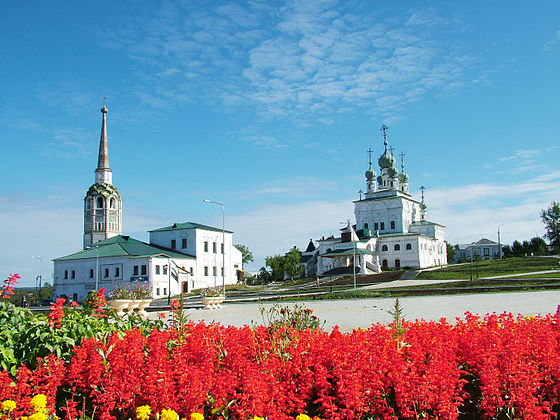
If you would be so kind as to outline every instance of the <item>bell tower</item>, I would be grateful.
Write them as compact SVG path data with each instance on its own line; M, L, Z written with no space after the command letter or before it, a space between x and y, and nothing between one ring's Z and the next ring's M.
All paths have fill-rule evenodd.
M98 160L98 166L95 172L95 184L89 188L84 199L84 232L83 245L84 249L98 242L120 234L122 231L122 199L117 189L112 183L112 172L109 165L108 143L107 130L107 115L108 111L105 101L102 109L101 107L102 118L102 122Z

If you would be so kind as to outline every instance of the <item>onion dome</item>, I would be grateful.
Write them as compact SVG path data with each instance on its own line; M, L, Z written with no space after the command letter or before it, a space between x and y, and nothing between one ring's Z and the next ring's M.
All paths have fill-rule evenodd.
M396 177L399 172L397 168L393 166L391 166L387 171L388 176L391 178L392 178Z
M381 185L383 181L382 177L380 176L378 176L377 179L378 184L379 184Z
M370 167L365 173L365 176L368 181L370 181L374 180L376 176L376 172L373 170L371 166Z
M382 169L387 169L393 167L395 163L395 159L393 155L391 154L387 148L387 142L385 142L385 150L378 160L379 167Z
M427 207L425 203L423 202L421 202L420 205L421 210L424 211L428 208Z
M409 178L407 174L403 171L399 176L398 178L401 183L408 183Z

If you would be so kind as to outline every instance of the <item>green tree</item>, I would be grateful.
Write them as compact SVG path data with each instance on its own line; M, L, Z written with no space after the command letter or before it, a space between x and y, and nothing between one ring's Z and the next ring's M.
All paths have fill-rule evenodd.
M243 265L244 265L250 262L253 262L254 260L252 252L245 245L239 244L235 244L234 246L241 252L242 256L242 261Z
M560 253L560 202L553 201L549 208L541 211L541 221L545 224L546 234L544 235L549 241L554 253Z
M546 255L548 254L548 250L546 242L540 237L533 237L530 242L531 248L531 252L535 255Z
M295 247L285 254L284 265L284 274L291 279L296 277L300 277L303 273L303 267L300 261L300 251Z
M515 257L520 257L524 255L524 251L523 246L518 240L515 240L512 245L512 252Z
M270 267L270 276L269 281L284 281L284 270L285 256L279 255L272 256L266 257L265 262L266 266Z
M448 242L446 240L447 258L447 263L450 264L452 263L455 257L455 250L453 246Z
M509 258L513 256L513 252L511 246L509 245L505 245L502 247L503 257L505 258Z

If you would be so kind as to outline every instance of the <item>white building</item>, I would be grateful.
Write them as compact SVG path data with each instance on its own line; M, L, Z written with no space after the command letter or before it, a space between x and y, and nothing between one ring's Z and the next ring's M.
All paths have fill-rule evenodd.
M334 274L353 271L354 264L358 273L364 274L380 272L382 269L408 267L413 268L423 268L447 263L447 252L445 240L445 226L426 220L427 210L422 189L422 201L415 200L409 193L409 177L404 171L404 161L401 162L401 174L395 165L395 158L388 147L386 131L387 127L383 125L384 143L384 151L378 160L380 172L379 177L372 168L371 151L369 149L369 169L365 172L367 191L354 204L355 226L349 220L347 226L341 230L341 237L321 238L318 242L318 250L312 250L316 256L316 275ZM313 265L308 257L306 264L310 269Z
M479 257L482 259L491 259L500 258L500 244L491 240L483 238L478 241L467 244L457 244L453 246L455 251L454 264L462 260L470 260Z
M150 243L146 243L121 234L122 228L122 199L117 189L112 183L112 172L109 166L108 143L106 123L107 108L105 104L101 110L103 115L98 163L95 173L95 184L90 187L84 200L84 223L83 250L54 260L54 276L53 297L65 296L81 302L89 292L104 287L110 292L115 286L130 287L140 284L151 287L153 298L162 298L197 289L237 283L241 277L242 265L242 254L233 244L233 232L191 222L181 223L149 231Z

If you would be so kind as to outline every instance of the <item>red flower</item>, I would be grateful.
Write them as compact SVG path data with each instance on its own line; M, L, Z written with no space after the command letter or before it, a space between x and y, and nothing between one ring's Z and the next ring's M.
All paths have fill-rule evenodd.
M50 311L48 315L49 324L51 327L60 328L61 326L61 321L64 315L63 305L65 302L65 298L58 298L55 303L50 306Z
M14 292L14 290L13 285L16 284L21 277L17 274L10 274L7 279L4 280L4 284L2 292L2 297L5 299L9 299Z

